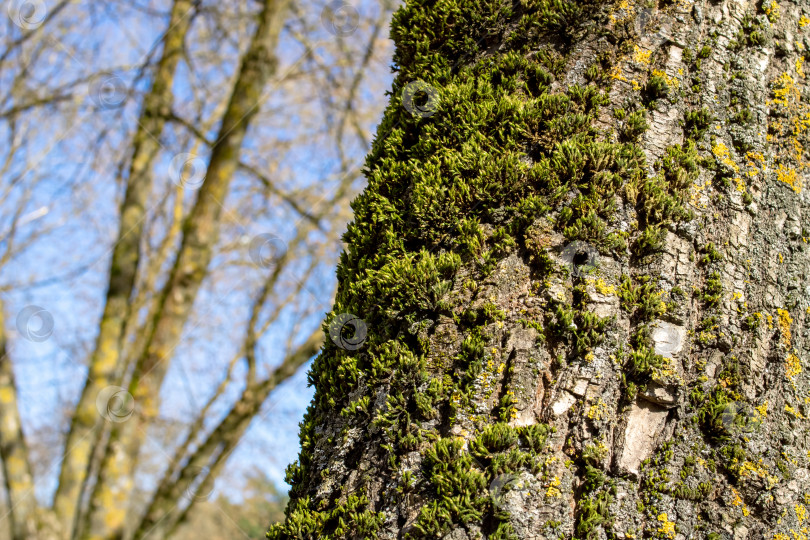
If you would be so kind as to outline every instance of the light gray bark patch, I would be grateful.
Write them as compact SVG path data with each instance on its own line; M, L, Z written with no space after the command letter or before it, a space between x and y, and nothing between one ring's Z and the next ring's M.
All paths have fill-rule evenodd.
M616 465L620 472L638 476L641 462L651 456L657 445L658 436L664 427L668 413L667 409L658 405L642 400L638 400L631 407L627 419L623 437L620 443L620 449L617 453L617 460Z

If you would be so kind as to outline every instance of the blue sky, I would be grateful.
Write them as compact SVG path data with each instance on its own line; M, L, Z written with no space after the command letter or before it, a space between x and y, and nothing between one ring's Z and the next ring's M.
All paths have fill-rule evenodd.
M104 299L111 246L117 232L117 209L124 185L115 182L120 161L126 157L139 110L139 96L150 84L137 70L165 27L166 1L142 1L138 10L123 2L98 3L82 2L60 13L61 29L49 31L42 45L46 53L32 59L24 53L11 58L17 67L27 65L37 77L27 83L31 90L10 96L1 90L0 112L27 96L102 72L112 75L111 89L120 90L122 80L134 93L124 106L101 111L90 94L98 87L98 79L77 85L65 107L33 110L15 129L26 134L0 179L0 188L9 192L0 201L0 221L6 232L16 211L30 217L17 233L16 243L27 247L0 268L0 279L25 431L45 457L36 493L46 501L55 487L56 464L62 447L54 441L67 426L65 412L80 392ZM341 92L318 82L323 66L343 85L350 83L369 31L361 22L375 19L380 8L378 2L356 0L361 26L345 40L358 53L339 65L331 52L336 38L321 26L322 1L300 4L303 21L290 24L320 46L314 47L321 66L301 59L304 48L289 31L282 34L280 74L296 72L296 80L278 78L271 86L243 149L243 159L262 170L284 189L303 189L309 197L334 191L341 169L328 124ZM246 250L224 250L212 263L212 279L203 287L162 391L165 419L182 423L204 402L222 373L222 366L235 352L252 297L264 273L244 265ZM230 481L257 465L283 487L283 470L298 453L297 426L312 395L303 370L275 391L231 460L225 475ZM331 307L334 267L341 245L335 240L345 227L345 216L325 224L326 233L316 232L285 279L292 285L314 256L321 261L300 294L263 339L260 346L264 373L279 361L289 335L305 337ZM187 44L194 66L181 62L175 86L175 111L207 121L228 92L226 80L236 69L238 52L247 44L247 33L235 29L219 37L203 16L195 25ZM290 241L301 220L288 206L261 197L256 180L240 172L234 180L222 230L222 246L266 232ZM381 39L381 50L360 88L364 127L371 136L385 104L384 90L391 86L390 43ZM156 196L172 186L167 166L176 153L197 151L207 161L207 149L197 146L189 131L170 125L159 138L164 148L155 167ZM21 339L14 327L15 315L29 305L41 306L53 316L55 330L49 339L38 344ZM345 134L346 156L355 168L361 166L367 149L356 137ZM228 11L234 25L240 24L240 2L208 3ZM0 25L0 39L5 43L20 32L12 23ZM10 89L15 70L0 68L0 87ZM0 140L14 136L10 124L0 118ZM238 496L238 482L219 482L229 495ZM238 383L229 390L223 405L240 392ZM185 207L193 203L194 190L185 192ZM0 144L0 159L6 160L9 146ZM155 216L153 227L159 233L163 218ZM212 139L218 126L212 122L206 132ZM364 184L359 176L353 184L355 192ZM26 239L48 232L28 246ZM302 324L296 315L310 310ZM20 182L13 179L27 170Z

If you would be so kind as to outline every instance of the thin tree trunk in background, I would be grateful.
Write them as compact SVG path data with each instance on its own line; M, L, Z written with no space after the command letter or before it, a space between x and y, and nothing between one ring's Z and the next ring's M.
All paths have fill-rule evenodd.
M222 210L231 180L238 165L240 150L251 119L259 110L262 92L277 66L275 51L286 14L287 0L266 0L250 46L244 57L211 156L204 180L199 189L194 207L184 223L182 243L167 283L162 292L151 333L142 356L137 361L133 377L129 385L136 407L136 413L129 421L113 426L92 496L84 539L114 539L122 536L140 450L146 439L146 429L158 417L160 388L169 366L168 362L177 344L207 270L217 241Z
M804 539L808 516L810 389L807 373L810 263L805 186L810 111L804 62L810 43L810 2L705 0L645 3L554 0L413 2L399 9L392 24L397 73L391 100L366 163L367 189L352 205L355 212L338 269L339 287L326 342L309 375L317 391L301 428L301 454L287 472L292 489L285 522L272 527L269 538L529 538Z
M133 142L133 152L126 183L127 187L120 211L120 221L118 237L113 249L106 303L101 319L94 353L90 360L87 379L74 413L65 445L65 457L61 466L58 488L54 500L54 508L62 528L69 538L79 508L80 496L94 450L101 440L103 419L96 407L97 396L106 387L114 383L115 375L120 368L123 331L131 314L129 306L137 273L148 199L152 186L154 161L160 149L159 139L172 104L174 75L183 50L183 44L192 19L192 0L177 0L173 3L168 28L163 39L163 52L154 74L151 89L145 98Z
M0 460L2 464L9 509L6 517L10 520L11 540L24 540L35 537L36 529L36 502L28 452L21 426L17 393L14 381L13 367L7 349L3 303L0 302Z
M134 538L138 540L150 538L154 535L158 538L169 537L184 520L192 506L184 501L212 492L214 480L264 402L273 390L282 382L293 376L299 368L316 354L323 340L322 333L317 331L299 347L288 355L267 380L247 388L233 408L189 456L175 478L167 475L163 478L144 516L137 527ZM190 433L189 437L194 440L199 433Z

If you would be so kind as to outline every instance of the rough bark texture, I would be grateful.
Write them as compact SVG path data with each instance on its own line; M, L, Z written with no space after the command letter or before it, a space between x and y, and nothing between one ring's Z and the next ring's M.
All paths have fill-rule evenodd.
M324 330L331 334L309 375L317 393L301 429L302 454L287 474L292 487L286 521L270 530L269 538L621 538L794 539L807 538L810 398L807 371L810 261L802 219L810 106L803 63L810 43L810 2L726 0L589 2L568 0L468 1L408 1L393 20L398 77L366 167L369 186L353 205L355 213L338 270L339 293ZM417 79L425 95L409 99ZM352 313L366 323L346 322Z

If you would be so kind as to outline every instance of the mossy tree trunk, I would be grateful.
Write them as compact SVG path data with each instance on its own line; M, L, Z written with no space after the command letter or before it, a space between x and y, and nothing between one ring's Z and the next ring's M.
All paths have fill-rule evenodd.
M765 538L779 540L805 537L810 515L808 434L810 393L806 371L810 293L805 190L810 101L803 62L810 46L810 2L730 0L622 1L525 0L447 1L409 1L393 18L398 78L366 166L368 187L356 201L338 271L339 293L324 329L331 335L309 374L317 393L301 429L302 454L287 474L293 488L285 522L271 529L270 538Z

